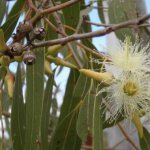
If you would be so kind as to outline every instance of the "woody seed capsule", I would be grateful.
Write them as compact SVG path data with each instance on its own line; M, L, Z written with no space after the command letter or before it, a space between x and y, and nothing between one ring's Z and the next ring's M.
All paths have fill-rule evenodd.
M33 27L31 23L29 22L31 21L23 21L25 22L20 22L18 27L17 28L17 33L21 33L19 32L25 33L29 32L33 30Z
M14 56L20 56L22 54L22 50L23 48L21 44L16 42L17 43L13 43L10 48L10 53Z
M23 60L26 65L33 65L35 63L36 57L34 53L35 52L33 52L29 50L25 52L23 56Z
M35 28L33 32L34 35L32 35L36 38L34 39L43 40L45 38L46 34L45 30L42 26L41 28Z

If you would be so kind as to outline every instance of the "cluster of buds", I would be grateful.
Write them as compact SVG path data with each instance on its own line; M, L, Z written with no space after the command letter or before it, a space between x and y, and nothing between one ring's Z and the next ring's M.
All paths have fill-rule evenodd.
M27 46L30 47L30 46L34 40L43 40L45 37L46 33L44 28L42 27L37 27L33 28L32 24L28 21L26 21L24 22L19 24L18 28L17 29L17 33L20 34L26 34L27 42ZM32 51L28 49L27 51L20 51L24 53L23 54L22 58L23 58L24 63L27 65L31 65L35 63L36 57L33 51ZM13 52L15 53L15 49ZM19 49L19 44L18 47ZM18 52L19 54L19 51ZM22 55L22 53L21 54Z
M2 28L0 31L0 66L6 67L4 66L9 66L9 63L13 61L13 60L21 62L23 60L25 64L30 65L34 64L35 62L36 57L33 51L29 50L30 46L31 47L33 41L36 40L42 40L45 38L46 34L45 29L42 27L35 27L34 29L30 21L25 21L20 23L19 22L16 33L13 34L12 39L13 37L13 42L12 44L8 46L5 41L4 34ZM20 39L24 37L26 37L27 41L27 43L24 47L20 42ZM28 48L28 50L25 49Z
M46 33L44 29L45 28L39 27L40 28L36 27L34 28L31 22L29 21L20 22L16 30L16 34L15 32L12 37L13 38L13 42L9 45L8 46L5 40L4 33L2 29L0 29L0 70L1 76L4 80L6 84L8 92L9 97L12 98L13 96L14 84L15 78L14 74L9 71L8 67L11 62L16 61L22 62L23 60L26 65L31 65L35 63L36 57L34 51L31 50L32 45L31 47L33 41L36 40L43 40L45 37ZM21 39L25 37L27 39L27 43L25 46L22 44Z

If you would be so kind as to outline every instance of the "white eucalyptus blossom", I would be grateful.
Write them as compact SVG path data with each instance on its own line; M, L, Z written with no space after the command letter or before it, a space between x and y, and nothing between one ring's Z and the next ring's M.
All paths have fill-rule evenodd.
M134 113L140 115L146 113L150 111L150 55L147 53L148 45L144 46L146 47L141 47L141 43L136 42L132 45L129 38L126 38L125 42L121 43L121 47L120 51L110 51L110 58L111 62L106 63L106 70L110 72L111 72L114 77L111 84L107 87L103 88L98 94L104 92L108 93L104 100L105 105L107 109L108 110L109 110L111 115L110 120L116 120L121 114L124 118L128 118L132 119L134 117Z
M112 119L117 119L118 116L121 115L125 117L125 118L129 118L131 119L134 115L135 113L142 114L150 111L150 87L149 80L146 74L139 75L128 72L129 73L124 73L117 79L113 79L112 84L101 91L103 91L107 92L107 96L105 99L106 104L112 115Z
M140 71L149 72L150 70L150 55L147 51L149 47L149 44L148 44L145 46L141 45L143 44L137 40L136 41L133 45L129 37L126 37L125 41L124 42L120 42L120 47L119 44L117 49L115 49L109 50L109 53L111 62L107 63L109 64L108 68L115 71L113 72L121 73L123 71L130 71L135 73L139 73Z

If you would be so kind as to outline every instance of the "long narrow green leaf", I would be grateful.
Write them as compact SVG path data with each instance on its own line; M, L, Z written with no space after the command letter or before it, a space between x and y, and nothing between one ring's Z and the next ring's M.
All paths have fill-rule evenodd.
M132 19L135 19L139 17L140 16L144 16L142 15L146 14L146 8L144 4L145 3L144 1L134 0L124 0L126 1L118 0L112 0L110 1L109 2L109 16L110 22L111 24L115 24ZM124 40L125 38L125 36L131 36L132 40L134 40L137 33L132 29L126 28L116 31L115 33L119 39ZM144 40L149 39L149 35L148 37L147 34L142 28L139 29L140 33L140 37L144 38Z
M25 0L17 0L15 4L9 14L7 18L5 23L4 24L1 28L3 29L5 36L5 41L7 41L10 37L11 36L13 31L15 28L21 13L23 6L25 2Z
M3 79L5 76L7 72L7 71L6 67L1 67L0 70L0 79Z
M86 85L89 87L89 91L87 91L87 93L84 99L80 108L80 109L77 122L77 132L79 136L82 139L83 143L86 139L89 132L91 132L92 135L92 131L93 117L93 112L92 114L93 110L94 104L93 98L94 100L95 96L92 92L94 92L91 89L92 83L90 82L91 83ZM88 81L91 81L91 79L88 79Z
M2 23L6 10L6 0L0 0L0 7L1 5L0 14L0 25Z
M86 96L82 103L82 105L80 109L77 121L77 126L76 127L78 135L83 142L85 142L86 139L89 131L88 132L87 116L88 118L87 114L87 110L88 106L87 101L87 96Z
M103 7L103 0L98 0L97 4L98 4L99 9L98 10L98 14L100 19L102 23L105 23L104 13L105 9Z
M26 128L25 145L25 150L36 150L38 146L38 142L40 139L39 134L41 122L41 116L43 100L44 81L44 48L40 48L35 50L36 60L37 60L35 64L31 66L27 66L27 71L26 78L27 82L26 101Z
M140 143L141 147L142 150L150 150L150 134L147 130L147 129L143 127L143 131L144 135L143 133L143 138L139 138Z
M48 150L48 127L49 119L50 111L52 96L52 94L54 78L53 76L50 76L47 82L47 84L45 90L43 105L42 113L41 130L41 146L42 150Z
M23 101L22 88L21 70L20 64L18 64L17 74L16 77L15 84L15 88L14 92L12 108L11 119L11 131L13 144L13 148L14 150L18 150L23 149L24 145L25 128L25 105Z
M81 75L78 80L77 83L76 82L77 77L72 71L71 74L69 78L66 90L66 92L63 104L61 110L60 118L59 118L54 135L53 134L52 140L50 144L50 148L53 150L59 149L60 150L80 150L81 144L81 142L78 136L77 135L76 128L76 124L78 112L79 106L80 108L81 101L85 95L85 91L86 93L87 91L88 86L86 86L87 78ZM76 83L76 86L74 85Z
M77 26L79 21L80 15L80 3L78 3L76 4L71 6L63 9L64 20L65 24L72 27L76 29ZM68 35L69 34L72 34L73 32L69 30L67 30ZM70 1L68 0L61 0L62 4L63 3L67 1Z
M105 149L103 147L103 132L102 123L103 125L101 117L102 116L100 106L101 100L102 98L100 94L99 96L95 96L94 102L93 117L93 150L101 150Z

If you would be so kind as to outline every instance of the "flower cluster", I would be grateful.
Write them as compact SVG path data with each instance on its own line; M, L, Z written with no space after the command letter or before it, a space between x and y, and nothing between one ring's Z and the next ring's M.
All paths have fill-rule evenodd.
M106 64L106 70L112 73L114 77L110 86L104 88L99 92L107 92L107 97L105 98L105 102L109 108L111 115L111 120L116 120L118 116L122 115L123 117L132 119L136 113L140 115L150 111L150 81L149 83L150 75L150 55L147 51L149 47L149 45L147 45L143 47L141 43L135 42L135 44L131 44L130 38L127 37L123 44L122 42L119 51L114 50L110 50L109 53L111 62L107 63Z

